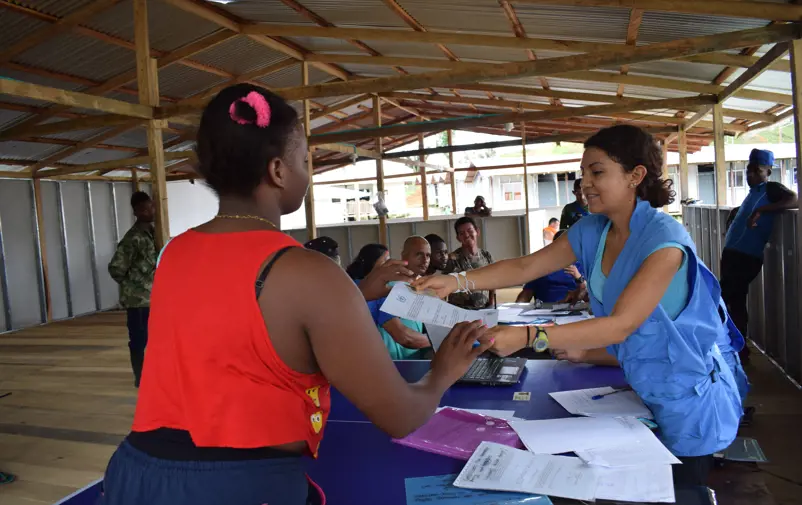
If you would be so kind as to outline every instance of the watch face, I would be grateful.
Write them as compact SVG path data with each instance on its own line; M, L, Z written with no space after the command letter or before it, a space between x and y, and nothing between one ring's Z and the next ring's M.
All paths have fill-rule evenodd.
M549 344L547 339L540 337L542 338L538 338L535 342L535 350L538 352L543 352L548 349Z

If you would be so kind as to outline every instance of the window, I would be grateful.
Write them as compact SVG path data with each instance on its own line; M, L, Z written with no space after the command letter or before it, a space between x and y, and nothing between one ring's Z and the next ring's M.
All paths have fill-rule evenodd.
M523 185L521 182L511 182L502 184L502 190L504 201L522 201Z

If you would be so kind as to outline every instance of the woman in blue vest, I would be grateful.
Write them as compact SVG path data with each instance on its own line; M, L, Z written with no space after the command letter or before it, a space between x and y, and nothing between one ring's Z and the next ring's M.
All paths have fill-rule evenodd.
M713 454L729 446L736 435L743 408L735 378L716 345L718 341L737 348L743 341L739 333L732 334L717 281L696 255L694 244L681 224L658 209L674 200L670 181L661 179L663 161L661 150L651 135L636 126L622 125L601 130L586 142L582 163L582 187L591 212L551 245L531 255L502 262L463 274L430 277L415 284L419 288L434 288L441 297L459 289L496 289L520 284L522 280L540 277L578 261L584 266L595 319L550 328L501 326L494 330L494 351L503 356L529 346L540 352L550 348L557 354L570 354L585 361L621 365L631 386L654 414L663 444L684 463L673 467L676 485L705 485Z

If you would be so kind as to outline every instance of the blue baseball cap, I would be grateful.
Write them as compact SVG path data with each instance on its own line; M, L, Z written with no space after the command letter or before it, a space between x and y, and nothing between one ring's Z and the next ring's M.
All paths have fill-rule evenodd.
M750 152L749 160L749 164L752 164L760 166L766 166L773 167L775 159L773 152L768 150L754 149Z

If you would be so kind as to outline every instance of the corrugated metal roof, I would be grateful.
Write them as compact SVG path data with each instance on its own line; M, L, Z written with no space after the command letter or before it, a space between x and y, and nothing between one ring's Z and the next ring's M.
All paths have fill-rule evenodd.
M629 66L631 73L645 74L691 80L710 82L726 67L719 65L701 64L671 60L666 61L658 61L648 62L631 65Z
M228 4L215 6L225 10L241 18L258 22L267 22L283 24L315 24L308 20L279 0L239 0Z
M135 56L133 51L98 40L70 33L65 33L48 40L14 57L14 61L38 68L86 78L98 81L103 81L135 67Z
M85 87L78 84L62 81L9 69L3 67L0 71L0 76L25 82L74 91L79 91ZM32 99L7 95L2 95L2 101L9 103L38 106L36 107L47 107L52 105L51 103Z
M774 71L769 70L764 72L751 82L746 88L750 89L786 93L790 94L791 86L791 73ZM739 76L746 69L740 69L725 81L727 85Z
M445 58L444 53L433 44L411 43L400 43L384 41L377 41L367 40L366 43L371 47L385 56L410 57L422 57ZM357 54L366 54L362 51L357 49Z
M311 51L318 52L346 53L353 53L356 49L359 54L367 54L345 40L329 38L297 37L288 37L288 39L305 48Z
M392 76L402 75L392 67L386 66L365 65L359 64L341 64L340 66L353 73L363 76L375 77ZM428 68L423 68L405 66L401 67L410 74L430 72L434 69Z
M401 18L395 15L388 7L378 0L350 0L346 2L338 0L304 0L300 2L307 8L331 23L339 26L358 25L369 27L397 27L406 26ZM314 24L312 21L298 13L279 0L243 0L226 5L222 7L242 18L262 22L279 23L286 24L291 23Z
M269 88L276 88L300 86L302 82L301 68L299 64L291 66L256 80ZM316 84L334 79L331 75L320 70L313 66L309 66L309 84Z
M102 162L127 158L131 156L131 153L126 152L101 149L86 149L88 150L81 151L69 157L63 159L60 162L78 164L86 164Z
M738 98L728 98L723 104L724 108L728 108L744 110L756 112L764 112L777 104L772 103L772 102L749 100Z
M164 68L159 71L159 86L160 94L172 97L180 98L184 98L210 88L227 80L223 77L180 65L171 65Z
M22 2L14 2L20 3L37 11L59 17L63 17L85 6L94 2L94 0L27 0Z
M64 146L58 146L46 144L32 143L20 141L7 141L5 142L0 142L0 158L28 160L40 160L65 148Z
M0 30L0 47L7 48L39 29L49 25L49 23L38 20L34 18L11 10L2 9L2 30Z
M691 37L710 35L765 26L768 22L761 20L729 17L707 16L688 14L648 11L644 14L638 37L638 44L655 43Z
M522 49L479 46L447 45L460 59L494 62L524 61L528 59L526 51Z
M567 39L596 42L614 42L621 43L625 42L630 10L627 8L569 7L536 5L532 4L514 4L514 8L520 21L529 37L542 38Z
M497 0L472 0L468 2L461 0L401 0L399 4L424 27L431 30L489 33L512 36L512 27Z
M171 51L221 28L216 24L160 1L150 1L148 5L149 35L151 47L164 51ZM130 41L134 42L134 28L133 5L132 0L126 0L90 19L85 25L104 33Z
M17 165L10 165L2 163L2 160L0 160L0 171L9 172L21 172L27 169L27 166Z
M0 130L10 127L26 118L30 115L24 112L10 111L11 110L0 109Z
M138 148L142 149L147 148L147 134L145 128L134 128L110 139L104 142L104 143L113 145ZM168 141L165 135L164 141Z
M271 49L247 37L236 37L207 50L193 56L193 60L231 73L235 75L240 75L251 71L260 69L289 58L289 56Z

